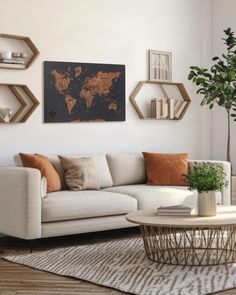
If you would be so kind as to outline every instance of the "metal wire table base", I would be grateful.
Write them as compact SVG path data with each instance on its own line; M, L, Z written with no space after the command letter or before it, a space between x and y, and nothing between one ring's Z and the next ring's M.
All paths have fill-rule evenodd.
M145 249L147 256L150 260L165 264L197 266L208 265L216 265L236 262L236 225L219 226L209 227L193 227L184 227L180 228L170 227L162 227L146 225L141 225L141 231Z

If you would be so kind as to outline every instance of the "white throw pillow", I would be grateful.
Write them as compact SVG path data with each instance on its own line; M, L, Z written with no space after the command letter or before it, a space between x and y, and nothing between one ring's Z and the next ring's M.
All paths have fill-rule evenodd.
M144 159L142 155L143 154L107 154L107 160L114 186L128 185L135 184L142 184L146 183L146 172Z

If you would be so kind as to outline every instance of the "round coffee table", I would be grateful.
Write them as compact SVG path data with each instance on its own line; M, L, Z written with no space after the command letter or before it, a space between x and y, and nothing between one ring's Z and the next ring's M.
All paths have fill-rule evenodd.
M158 216L156 210L140 210L133 213L129 213L125 218L130 222L135 223L140 225L142 235L145 249L147 256L150 260L162 263L178 265L216 265L236 262L236 206L219 206L217 209L217 215L212 217L200 217L196 215L186 216Z

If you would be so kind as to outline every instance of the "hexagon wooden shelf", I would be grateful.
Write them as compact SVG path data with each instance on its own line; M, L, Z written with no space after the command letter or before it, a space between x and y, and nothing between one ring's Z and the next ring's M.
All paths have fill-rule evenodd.
M182 119L189 106L191 102L191 100L183 84L178 82L160 81L156 81L148 80L146 81L141 81L139 82L130 96L130 100L136 111L140 119L151 120L178 120ZM184 104L182 108L181 109L179 108L180 111L177 118L168 116L164 118L157 118L146 116L145 116L144 112L137 102L137 99L140 94L140 91L142 87L147 84L150 85L157 85L160 89L163 98L166 99L170 100L170 98L164 86L173 86L177 87L181 97L182 98L178 100L183 100ZM151 100L149 100L150 104Z
M14 96L14 97L18 102L20 106L15 112L11 118L9 122L5 122L3 118L0 115L0 123L22 123L27 121L27 120L37 107L39 104L39 102L31 91L26 85L12 84L0 84L0 86L2 86L7 87Z
M0 38L11 39L16 40L20 42L24 42L32 54L31 55L24 66L25 67L20 67L17 65L12 65L4 64L4 66L1 62L0 68L3 69L16 69L23 70L29 68L37 58L39 55L39 51L30 38L26 36L21 36L5 34L0 34Z

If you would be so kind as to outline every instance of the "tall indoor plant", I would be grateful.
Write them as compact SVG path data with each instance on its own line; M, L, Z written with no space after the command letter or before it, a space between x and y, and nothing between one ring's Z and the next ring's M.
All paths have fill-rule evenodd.
M221 190L223 187L227 187L228 183L226 179L226 174L224 171L222 166L213 163L207 162L195 162L192 168L188 174L184 174L184 179L189 185L189 190L198 190L198 215L203 216L212 216L216 215L216 192Z
M199 88L196 92L203 95L203 98L201 102L201 106L208 105L211 110L215 104L221 107L224 107L227 113L227 133L228 137L227 142L227 161L231 162L230 161L230 117L236 117L236 39L233 31L229 28L224 30L225 36L224 40L224 44L226 44L226 52L220 57L216 56L212 58L213 64L210 69L202 68L195 66L190 67L191 70L189 74L188 79L193 81ZM233 120L236 121L236 118Z

